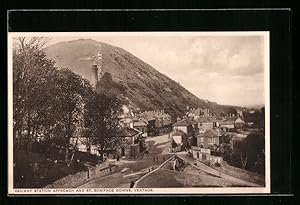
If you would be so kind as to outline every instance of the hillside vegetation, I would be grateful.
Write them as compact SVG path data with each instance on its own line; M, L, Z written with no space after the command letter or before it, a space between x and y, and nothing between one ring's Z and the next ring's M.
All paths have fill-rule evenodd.
M142 111L149 110L163 109L173 116L178 116L183 115L187 107L199 107L208 108L213 112L217 114L221 112L227 112L233 108L230 106L226 106L200 99L176 82L122 48L116 47L103 43L88 39L80 39L78 40L58 43L50 46L45 49L47 56L55 61L57 67L67 67L77 74L91 81L93 76L91 68L92 64L92 57L101 51L103 60L102 67L102 72L104 76L98 85L98 90L107 93L118 96L133 107Z

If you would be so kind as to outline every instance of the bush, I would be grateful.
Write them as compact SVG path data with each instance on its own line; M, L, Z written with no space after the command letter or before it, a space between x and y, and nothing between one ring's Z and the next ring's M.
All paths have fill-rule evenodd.
M70 174L77 173L87 168L83 164L76 162L72 163L70 167L66 166L67 164L59 160L55 162L49 158L45 158L44 155L39 154L35 153L25 152L14 152L14 188L40 188L52 183L55 181L60 179Z

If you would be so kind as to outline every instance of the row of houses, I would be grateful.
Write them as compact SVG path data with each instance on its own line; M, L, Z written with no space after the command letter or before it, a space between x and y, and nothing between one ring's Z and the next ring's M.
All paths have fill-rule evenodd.
M261 112L261 110L256 109L251 109L251 110L244 108L237 108L232 110L225 113L226 112L221 112L220 116L224 118L222 119L238 118L242 119L247 125L248 126L253 126L257 120L256 118L257 113ZM209 109L205 108L190 108L185 114L188 118L196 120L205 118L210 117L217 116L213 113L211 113Z
M173 140L172 147L173 152L185 150L189 150L194 158L199 160L204 161L208 160L214 163L221 163L222 159L221 154L221 149L224 144L229 145L233 151L242 139L247 136L234 132L243 126L244 122L240 117L232 118L224 120L218 120L211 117L202 117L195 120L190 118L178 119L176 123L173 125L173 129L172 138Z
M141 121L144 121L147 125L147 136L152 136L159 135L161 134L170 132L172 129L172 120L171 115L168 114L163 111L165 110L155 110L153 111L147 111L140 113L136 114L136 118Z
M224 119L225 120L220 120L215 118L209 117L202 117L196 120L186 117L182 119L178 118L177 117L177 121L173 126L173 131L180 130L187 134L187 136L191 139L196 137L196 135L201 134L209 130L217 128L225 132L232 132L238 130L243 127L245 123L240 117Z
M190 110L186 112L185 115L195 120L200 118L204 116L209 116L210 114L209 109L205 108L190 108L192 109L188 109Z
M170 132L172 130L172 126L171 115L168 114L163 111L165 110L156 110L152 111L147 111L135 114L132 112L127 112L127 113L120 116L120 123L125 126L136 129L142 132L142 136L144 137L153 136L161 134Z
M186 116L195 120L196 120L203 117L209 117L214 116L214 114L210 112L211 111L207 108L190 108L185 114ZM231 118L232 117L238 117L243 118L243 112L247 111L244 109L245 110L237 109L236 109L231 112L226 113L222 112L221 115L224 116Z

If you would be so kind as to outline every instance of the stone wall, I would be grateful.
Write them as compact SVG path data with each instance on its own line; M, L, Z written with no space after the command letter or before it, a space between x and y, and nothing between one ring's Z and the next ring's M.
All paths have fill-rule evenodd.
M101 177L114 173L118 171L118 166L109 164L101 164L101 165L94 167L89 167L87 171L77 172L79 173L73 174L67 175L67 176L61 179L54 182L55 183L50 184L43 188L74 188L83 184L87 182L87 181L96 177Z
M80 184L88 180L88 171L83 171L75 174L69 175L61 179L54 182L55 183L50 184L43 188L71 188L75 187Z

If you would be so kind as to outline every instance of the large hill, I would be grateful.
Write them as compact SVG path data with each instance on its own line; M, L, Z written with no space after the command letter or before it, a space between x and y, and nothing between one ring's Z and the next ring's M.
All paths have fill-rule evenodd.
M98 85L98 92L105 92L119 96L124 102L129 103L132 107L140 109L141 111L148 110L163 109L172 116L183 115L187 107L199 107L208 108L213 112L217 114L221 112L229 112L233 107L220 105L216 103L200 99L176 82L122 48L117 47L107 44L88 39L80 39L78 40L58 43L50 46L45 49L47 56L55 61L57 67L67 67L74 72L91 81L93 78L93 73L91 68L93 63L92 56L96 56L99 51L102 55L102 70L103 76Z

